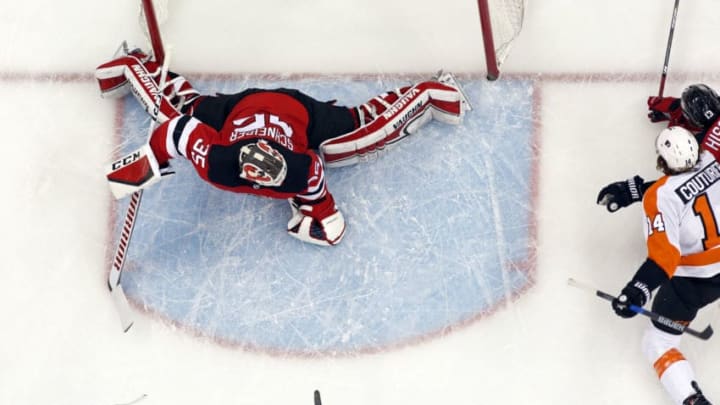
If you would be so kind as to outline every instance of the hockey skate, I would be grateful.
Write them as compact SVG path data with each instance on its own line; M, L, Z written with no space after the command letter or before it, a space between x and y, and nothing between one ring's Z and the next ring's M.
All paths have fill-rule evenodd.
M461 86L460 86L455 77L452 73L441 70L431 79L433 80L449 86L453 87L458 90L461 95L461 104L464 111L470 111L473 109L466 94Z
M694 380L691 384L696 393L687 398L683 401L683 405L712 405L706 398L703 394L698 385Z

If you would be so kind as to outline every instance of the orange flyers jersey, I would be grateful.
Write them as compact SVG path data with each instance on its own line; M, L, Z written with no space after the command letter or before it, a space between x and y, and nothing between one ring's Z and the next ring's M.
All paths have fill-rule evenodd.
M662 177L645 192L643 200L648 257L656 263L670 276L680 276L708 278L720 273L720 230L718 226L720 217L720 164L710 153L703 151L694 170L677 175Z

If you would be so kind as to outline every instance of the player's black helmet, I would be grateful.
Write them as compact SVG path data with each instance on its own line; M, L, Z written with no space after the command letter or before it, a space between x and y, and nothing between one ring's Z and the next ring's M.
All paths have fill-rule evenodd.
M704 84L695 84L686 88L683 92L681 98L681 106L683 114L692 125L702 128L708 128L720 115L720 100L716 92L708 86Z

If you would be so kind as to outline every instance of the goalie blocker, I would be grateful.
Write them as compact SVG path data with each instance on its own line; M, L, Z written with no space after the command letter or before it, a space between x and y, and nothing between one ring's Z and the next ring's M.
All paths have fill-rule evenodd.
M342 166L364 160L407 136L432 119L458 125L469 105L452 75L448 74L382 94L357 107L336 106L333 102L321 102L295 89L248 89L237 94L199 95L183 77L171 73L174 85L161 88L154 82L161 72L159 66L138 52L132 52L99 66L96 75L103 96L116 97L131 91L155 121L162 123L153 132L147 145L117 160L110 165L107 176L114 196L119 198L152 185L163 177L171 159L187 159L202 179L223 190L289 200L292 215L287 225L287 233L302 241L326 246L338 244L345 234L346 222L326 184L325 167ZM159 109L151 108L159 96Z
M112 194L116 199L120 199L142 189L146 188L159 181L162 177L174 174L167 165L161 169L149 145L147 144L139 149L114 161L107 167L106 174Z

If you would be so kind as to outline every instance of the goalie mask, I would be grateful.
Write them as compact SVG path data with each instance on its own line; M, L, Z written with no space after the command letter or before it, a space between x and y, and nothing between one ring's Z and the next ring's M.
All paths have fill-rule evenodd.
M689 131L679 126L675 126L664 129L656 139L656 149L658 156L658 168L667 174L674 174L681 173L693 168L698 161L699 153L699 148L695 136Z
M247 180L262 186L278 186L282 184L287 174L287 164L285 159L278 151L273 148L264 140L259 140L258 142L245 145L240 150L239 157L240 177Z
M717 119L720 114L720 101L716 92L704 84L696 84L688 87L683 91L681 98L681 106L683 114L692 125L701 128L707 128Z

